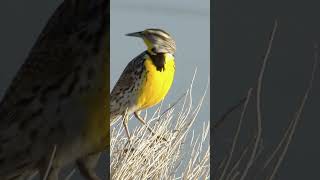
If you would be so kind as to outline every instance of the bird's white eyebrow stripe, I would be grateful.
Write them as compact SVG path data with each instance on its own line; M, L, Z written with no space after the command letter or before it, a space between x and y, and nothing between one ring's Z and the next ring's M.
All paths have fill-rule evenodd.
M167 38L167 39L171 38L170 35L160 30L156 30L151 29L147 30L151 33L152 33L161 37Z

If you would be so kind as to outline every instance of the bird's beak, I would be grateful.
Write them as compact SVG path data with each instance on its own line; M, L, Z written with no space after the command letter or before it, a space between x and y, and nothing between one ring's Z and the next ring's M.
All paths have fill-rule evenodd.
M136 32L127 34L125 35L127 36L140 37L141 39L143 32Z

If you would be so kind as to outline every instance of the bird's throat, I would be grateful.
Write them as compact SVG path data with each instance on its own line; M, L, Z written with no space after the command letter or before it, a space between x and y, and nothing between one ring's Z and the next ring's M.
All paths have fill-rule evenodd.
M151 59L157 70L158 71L162 72L163 71L165 70L165 63L166 63L165 59L165 55L166 54L162 53L151 54L149 51L147 52Z

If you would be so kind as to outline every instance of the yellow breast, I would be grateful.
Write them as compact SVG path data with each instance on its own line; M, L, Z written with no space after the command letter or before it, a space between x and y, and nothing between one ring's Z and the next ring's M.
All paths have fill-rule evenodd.
M105 104L100 103L96 103L100 101L100 100L95 99L95 103L93 100L89 101L88 102L87 106L88 116L88 120L85 127L85 135L88 141L92 147L92 149L94 149L97 151L102 150L108 146L109 144L109 129L110 127L108 119L108 115L106 109L108 109ZM104 99L106 98L104 97L100 97Z
M165 54L165 61L164 70L162 71L157 70L157 68L149 57L145 60L144 65L146 69L145 74L139 93L138 92L137 104L140 110L145 109L157 104L158 103L166 96L173 82L175 69L174 58L171 54Z
M110 73L108 62L109 54L104 54L110 51L105 50L103 55L101 59L104 60L102 65L103 69L99 71L100 73L96 76L100 78L95 79L93 83L95 84L89 92L82 96L81 103L85 104L85 109L87 113L87 119L86 123L84 127L84 135L85 141L90 142L91 148L97 151L100 151L104 149L109 146L110 138L109 130L110 130L109 105L109 83L104 83L109 81Z

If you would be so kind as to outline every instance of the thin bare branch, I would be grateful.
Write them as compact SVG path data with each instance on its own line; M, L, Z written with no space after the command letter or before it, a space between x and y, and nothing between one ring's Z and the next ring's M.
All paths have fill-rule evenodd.
M249 102L251 94L252 94L252 88L250 88L247 94L246 100L244 104L244 108L243 108L239 122L237 128L235 135L233 139L233 140L230 152L225 166L219 178L217 178L223 180L225 176L232 158L236 144L238 140L238 136L239 136L241 130L241 126L245 115L246 109L247 111L247 106Z
M310 81L309 79L309 84L305 94L303 98L299 108L293 121L294 121L294 123L292 129L284 146L284 148L282 152L279 156L278 160L275 165L272 172L270 177L269 180L273 180L286 154L289 146L292 140L294 133L295 135L295 130L298 123L301 118L301 115L302 113L306 102L312 89L316 71L317 70L318 60L318 53L317 49L318 47L316 43L315 48L315 58L312 71Z
M269 42L268 46L267 51L264 57L263 62L258 78L257 93L256 92L257 104L257 134L255 143L253 148L252 153L244 170L240 179L240 180L244 180L249 170L253 164L255 159L258 148L262 133L262 121L261 102L261 96L262 86L264 74L268 60L270 52L271 52L273 41L277 28L278 24L277 21L275 21L272 33Z
M47 180L47 178L51 169L54 158L55 157L56 149L57 148L56 145L54 145L53 150L50 157L47 169L46 168L45 176L44 174L43 180Z
M228 110L224 113L223 114L215 124L214 122L213 128L216 129L220 127L224 122L229 115L235 110L245 103L247 97L246 97L242 99L241 99L237 104L227 109Z

